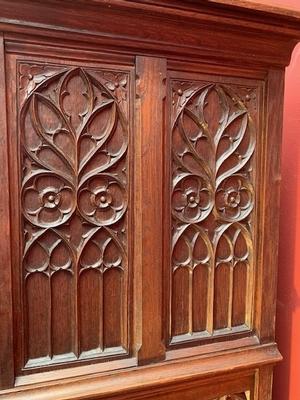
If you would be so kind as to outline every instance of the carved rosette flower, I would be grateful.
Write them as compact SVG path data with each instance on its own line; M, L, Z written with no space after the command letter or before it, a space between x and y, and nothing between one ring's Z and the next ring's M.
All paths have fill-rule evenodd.
M236 221L246 217L251 211L253 207L253 191L252 186L241 177L232 177L224 181L223 185L217 190L216 197L216 206L218 214L223 218L227 220L234 220Z
M191 223L198 222L205 218L211 209L211 191L205 180L197 176L189 175L180 179L175 186L172 197L173 213L183 222Z
M72 321L77 316L65 307L54 307L57 298L69 303L76 299L95 297L92 310L81 309L91 323L96 312L99 322L103 320L109 292L118 287L114 309L122 318L120 325L122 331L114 344L123 351L124 338L127 334L126 288L128 284L127 261L128 244L127 239L128 219L126 215L128 184L128 161L127 156L130 102L128 96L129 71L81 67L60 64L34 63L29 62L18 64L18 121L20 152L20 178L21 184L20 201L23 233L22 264L22 291L25 300L22 310L24 327L34 322L32 341L39 335L49 338L49 343L32 351L31 341L25 343L24 351L28 356L24 361L39 359L44 366L45 354L51 354L55 363L55 356L62 351L51 345L59 340L57 332L43 322L45 318L34 304L41 302L47 309L47 320L58 319L63 312L62 318L67 318L69 329L67 333L71 339L78 336L80 344L75 351L77 358L90 351L97 356L105 355L106 349L111 347L111 343L101 340L110 333L110 327L100 323L98 337L89 343L82 344L80 333L86 321L79 321L78 330ZM107 276L94 277L96 271Z
M46 227L63 223L70 217L74 208L73 189L68 183L53 175L40 175L29 180L25 186L24 185L22 196L23 196L24 212L27 219L37 226Z
M104 226L112 224L116 222L122 217L126 210L127 206L127 202L124 189L121 182L112 176L101 175L93 178L89 181L85 188L80 191L79 198L79 207L82 214L86 219L97 225L102 225Z

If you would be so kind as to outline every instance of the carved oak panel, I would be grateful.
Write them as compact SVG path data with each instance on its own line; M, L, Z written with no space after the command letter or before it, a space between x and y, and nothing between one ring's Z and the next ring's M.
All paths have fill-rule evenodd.
M44 366L52 363L128 353L128 313L127 309L128 265L128 204L129 198L128 175L129 105L130 74L125 71L36 64L25 62L18 65L19 80L18 87L21 178L20 195L23 231L22 302L23 345L24 363L26 367Z
M255 148L257 129L257 88L234 84L171 79L170 86L172 101L171 134L172 161L171 166L172 182L171 203L172 225L171 286L171 309L170 316L171 342L175 343L195 338L208 337L251 329L254 267L253 262L254 247L253 238L253 231L255 200Z

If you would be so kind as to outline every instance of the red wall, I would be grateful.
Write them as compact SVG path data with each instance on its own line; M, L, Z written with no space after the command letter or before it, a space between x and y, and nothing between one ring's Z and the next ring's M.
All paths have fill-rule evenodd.
M300 43L294 50L290 66L286 69L286 79L284 112L282 163L282 182L280 228L279 263L277 316L277 343L285 360L275 369L273 400L300 400ZM279 5L285 7L291 7L300 11L300 0L253 0L271 5Z
M284 360L275 370L273 400L300 400L300 44L294 50L290 66L286 69L286 80L284 110L282 167L282 182L280 228L279 263L277 317L277 341ZM274 5L291 6L300 11L300 0L259 0L263 2Z
M281 205L280 228L279 264L277 317L277 341L284 360L276 369L274 380L274 400L300 400L300 270L299 266L300 260L300 44L294 51L291 63L286 72L286 81L284 111L283 140ZM300 10L300 0L296 1Z

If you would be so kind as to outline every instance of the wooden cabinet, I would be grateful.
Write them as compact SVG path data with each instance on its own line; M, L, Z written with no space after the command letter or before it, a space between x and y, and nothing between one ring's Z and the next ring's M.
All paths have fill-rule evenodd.
M0 89L1 109L0 183L0 222L3 233L0 254L0 399L66 399L271 400L273 367L281 358L274 339L280 169L280 152L284 75L293 48L300 38L300 15L284 10L237 1L235 5L226 0L205 1L70 1L0 0Z

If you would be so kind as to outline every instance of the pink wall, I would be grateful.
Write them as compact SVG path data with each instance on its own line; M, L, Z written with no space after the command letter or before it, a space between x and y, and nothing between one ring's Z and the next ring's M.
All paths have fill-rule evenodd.
M290 66L286 69L286 80L284 110L283 143L282 158L282 182L280 228L279 263L277 315L277 343L285 360L275 369L273 400L300 400L300 43L294 50ZM251 0L270 5L278 5L286 8L291 7L300 11L300 0Z
M300 400L300 270L299 266L300 260L300 44L294 51L291 63L286 72L286 80L284 112L282 167L282 181L280 227L279 264L277 316L277 341L284 360L276 369L274 381L274 400ZM299 9L300 9L300 0L297 0Z

